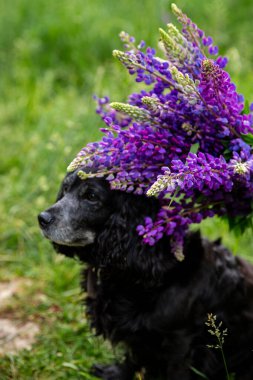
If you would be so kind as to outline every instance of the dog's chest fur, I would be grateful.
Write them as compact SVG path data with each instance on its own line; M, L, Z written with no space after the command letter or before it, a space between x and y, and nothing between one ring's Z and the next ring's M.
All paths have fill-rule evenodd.
M88 268L85 272L83 285L87 293L86 304L87 302L87 312L91 318L92 324L95 328L98 334L101 334L113 341L117 342L126 339L131 333L136 333L141 330L147 329L148 320L155 309L161 295L161 287L156 290L147 288L145 290L142 285L135 280L123 278L121 273L112 275L110 271L97 271L93 268Z
M86 311L92 326L98 335L102 335L114 344L121 342L125 344L144 366L148 360L154 360L162 366L168 359L172 361L179 355L186 356L191 355L190 346L194 336L198 335L203 327L194 321L194 313L190 317L188 312L190 292L183 295L179 288L169 286L170 282L154 287L148 287L131 278L128 273L125 277L122 273L114 273L102 270L96 275L92 269L87 269L84 274L86 279L83 285L88 292L86 300ZM200 306L196 305L199 313Z

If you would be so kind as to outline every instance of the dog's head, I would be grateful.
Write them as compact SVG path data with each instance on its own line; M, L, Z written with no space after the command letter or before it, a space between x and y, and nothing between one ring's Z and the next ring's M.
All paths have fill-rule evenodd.
M137 225L143 224L146 216L155 218L160 206L157 199L110 189L109 182L102 178L90 178L83 180L78 177L77 172L73 172L65 177L58 195L56 203L38 216L40 226L44 236L51 241L57 251L71 257L76 256L92 265L129 268L137 273L141 273L156 278L167 272L169 268L174 267L175 261L170 252L169 238L164 237L153 247L144 244L136 229ZM202 250L199 236L196 236L194 252Z
M46 210L40 213L38 217L39 223L44 236L52 242L60 245L72 247L82 247L94 243L96 236L101 228L108 219L114 208L114 204L112 201L112 191L110 191L108 182L102 179L94 178L88 179L84 181L79 178L76 172L66 175L58 194L56 203Z
M67 174L62 184L55 204L39 214L38 218L40 227L44 236L51 241L57 251L69 256L77 256L85 261L87 260L86 253L96 246L94 255L98 256L101 249L107 252L110 251L115 253L130 243L133 237L141 243L141 239L136 232L136 226L144 221L144 216L157 213L158 205L157 200L151 199L141 196L110 189L109 182L102 178L89 178L85 180L80 179L76 171L72 173ZM101 254L103 260L105 260L104 254Z

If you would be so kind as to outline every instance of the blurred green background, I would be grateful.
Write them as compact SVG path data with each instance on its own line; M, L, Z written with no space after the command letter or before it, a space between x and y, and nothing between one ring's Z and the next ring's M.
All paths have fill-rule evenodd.
M121 49L121 43L118 37L119 31L124 30L135 36L137 41L143 39L152 46L157 47L158 27L175 20L170 11L170 1L166 0L103 0L35 0L0 0L0 68L1 72L0 89L0 185L1 191L0 214L0 237L1 241L0 262L0 281L6 281L18 277L31 279L31 286L10 308L21 320L38 314L45 319L38 341L31 352L24 351L16 356L8 355L0 361L0 379L92 379L87 368L96 359L108 359L111 355L106 347L99 344L89 331L80 303L78 280L79 265L73 261L55 255L49 243L42 238L36 220L37 214L53 202L61 180L64 176L66 167L81 147L99 137L100 120L95 111L95 105L92 99L93 94L100 96L109 95L112 101L124 101L129 93L138 87L120 64L113 59L111 53L113 49ZM177 4L219 45L221 53L230 59L228 70L241 93L251 102L253 101L253 57L252 30L253 8L252 0L195 0L191 1L177 0ZM202 230L210 237L222 236L224 241L233 251L251 259L253 244L250 231L243 237L238 238L229 233L226 225L216 220L205 222ZM37 293L44 293L42 301L37 300ZM58 313L50 312L56 304Z

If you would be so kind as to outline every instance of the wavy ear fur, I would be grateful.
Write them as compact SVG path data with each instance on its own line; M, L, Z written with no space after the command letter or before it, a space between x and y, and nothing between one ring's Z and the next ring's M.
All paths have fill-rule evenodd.
M154 212L153 210L149 210L149 202L147 202L145 214L143 211L144 206L143 203L143 197L116 192L115 195L116 208L114 213L110 216L98 238L98 250L97 254L99 259L100 264L107 266L109 265L121 267L125 267L129 255L132 251L136 256L142 248L141 239L140 239L136 230L137 225L144 222L144 216L150 215L150 212Z
M116 199L116 209L115 213L111 215L100 235L99 235L95 253L98 260L98 266L107 267L112 269L117 268L128 272L132 274L141 281L158 284L164 282L164 277L173 268L182 271L184 267L191 271L188 260L193 261L192 266L198 266L198 261L203 253L202 241L199 233L192 234L190 241L186 246L187 265L178 262L170 252L169 238L166 237L157 242L155 246L150 246L144 243L136 230L137 225L144 223L144 217L149 216L155 219L159 206L158 201L153 198L149 198L122 193L118 193ZM190 260L188 252L192 258Z

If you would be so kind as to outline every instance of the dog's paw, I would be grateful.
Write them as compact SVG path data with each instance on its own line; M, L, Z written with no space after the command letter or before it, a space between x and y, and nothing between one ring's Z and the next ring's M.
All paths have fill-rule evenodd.
M96 364L92 366L91 370L91 374L101 379L108 380L126 380L130 379L126 377L121 366L119 365L104 365Z

